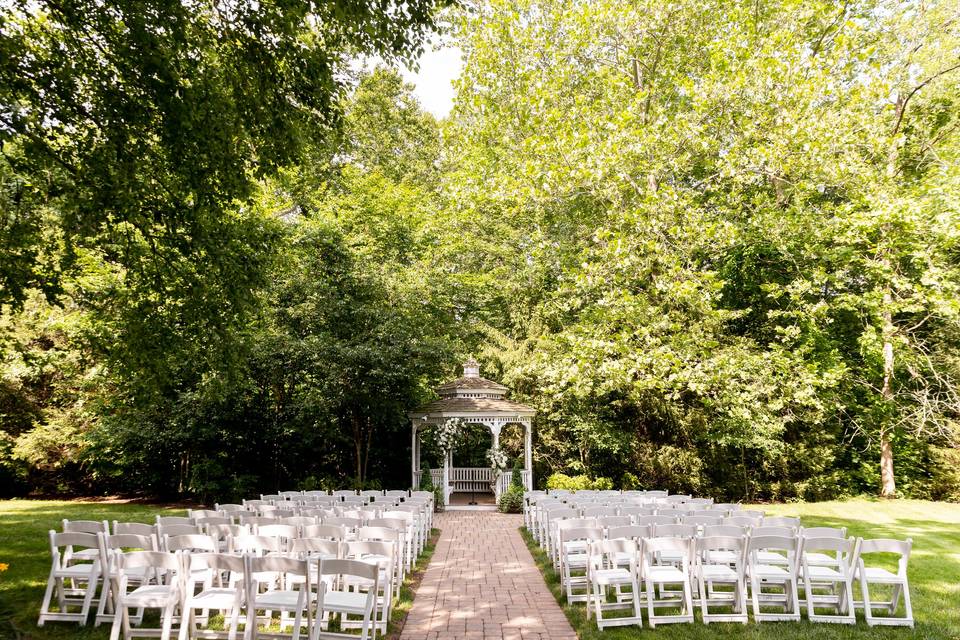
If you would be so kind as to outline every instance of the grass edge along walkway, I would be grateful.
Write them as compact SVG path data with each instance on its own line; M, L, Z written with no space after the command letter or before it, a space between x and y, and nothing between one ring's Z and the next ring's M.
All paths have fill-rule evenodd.
M901 639L960 640L960 505L913 500L888 501L859 498L850 500L819 503L797 503L757 506L772 515L793 515L801 517L805 526L847 526L849 536L871 538L913 538L914 544L909 566L910 587L913 598L915 628L897 627L867 627L861 610L857 610L857 624L852 626L813 622L806 619L805 610L801 622L754 622L752 616L748 624L726 623L703 624L697 607L694 623L658 626L654 631L645 622L643 627L615 627L600 631L593 619L587 620L584 603L568 603L550 559L523 526L519 529L548 587L581 640L626 640L657 636L658 640L742 639L759 640L782 640L786 638L841 640L886 638ZM859 600L859 585L855 583L855 599Z

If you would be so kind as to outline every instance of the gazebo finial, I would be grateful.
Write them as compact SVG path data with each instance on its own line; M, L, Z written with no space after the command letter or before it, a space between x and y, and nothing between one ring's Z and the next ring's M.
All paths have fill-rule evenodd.
M480 365L471 355L463 364L463 377L468 378L479 378Z

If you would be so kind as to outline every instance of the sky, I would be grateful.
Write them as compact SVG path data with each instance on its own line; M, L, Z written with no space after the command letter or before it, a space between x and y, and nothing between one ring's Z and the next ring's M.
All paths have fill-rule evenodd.
M443 45L437 48L428 48L419 59L419 70L415 72L405 68L400 70L404 79L415 85L415 94L423 108L439 118L445 117L452 108L454 93L452 82L459 77L463 65L461 50L455 46Z

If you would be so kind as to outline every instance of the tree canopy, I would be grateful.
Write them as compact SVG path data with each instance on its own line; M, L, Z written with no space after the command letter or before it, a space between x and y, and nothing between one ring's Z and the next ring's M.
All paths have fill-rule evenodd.
M537 410L535 476L561 471L737 499L816 499L861 492L960 499L960 55L960 13L952 2L655 2L492 0L438 14L436 3L284 5L254 12L248 5L120 4L111 12L49 3L13 5L0 23L2 123L4 348L0 456L12 486L221 496L261 488L407 482L409 430L405 415L469 353ZM442 16L465 57L453 112L441 122L423 110L397 72L375 65L351 80L344 61L365 52L387 61L410 60ZM522 446L506 435L503 445L515 456Z

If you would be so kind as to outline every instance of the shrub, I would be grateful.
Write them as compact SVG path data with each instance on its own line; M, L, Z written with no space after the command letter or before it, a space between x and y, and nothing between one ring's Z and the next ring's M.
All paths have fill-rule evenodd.
M601 477L592 479L585 475L570 476L560 473L555 473L548 477L547 484L547 489L572 490L570 491L585 490L608 490L613 488L613 481L609 478Z
M640 480L636 475L628 471L624 473L621 479L621 488L626 491L640 489Z
M523 465L519 457L517 458L513 466L510 487L511 489L516 488L522 492L524 489L522 478Z
M441 486L434 486L433 490L434 496L435 511L439 512L444 510L445 506L444 497L443 491Z
M432 481L431 470L426 461L422 461L421 468L421 476L419 486L419 490L424 491L432 491L435 489Z
M523 509L523 489L515 487L511 485L508 489L501 494L498 505L499 511L503 513L521 513Z

